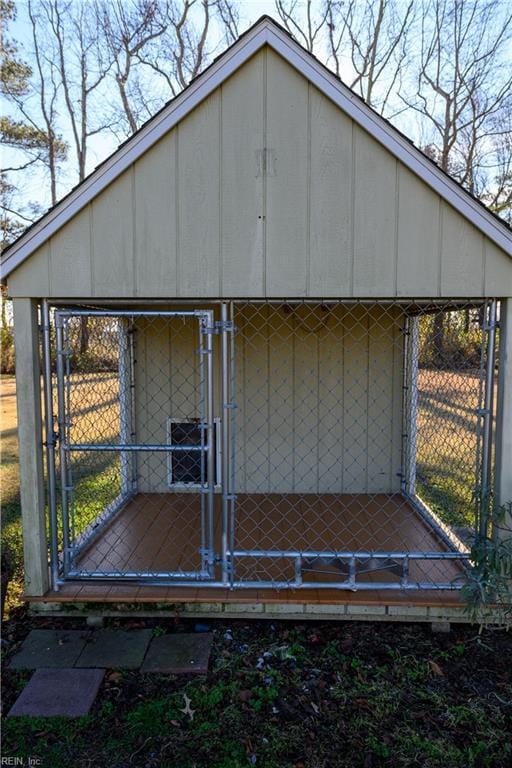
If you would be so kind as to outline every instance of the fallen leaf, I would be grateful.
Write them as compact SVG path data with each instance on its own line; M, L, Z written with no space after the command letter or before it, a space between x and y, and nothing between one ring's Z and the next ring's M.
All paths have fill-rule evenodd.
M250 699L251 699L253 694L251 690L243 690L239 692L239 697L242 702L246 702Z
M183 694L183 695L185 702L185 707L179 710L180 711L184 713L185 715L189 715L190 719L193 720L193 718L195 710L192 710L190 706L191 702L191 699L185 694Z
M440 676L444 676L444 674L441 668L438 663L432 660L428 660L428 663L431 669L436 675Z
M312 702L311 701L311 706L315 713L317 714L319 713L319 709L318 705Z
M342 639L339 645L340 645L340 649L344 652L345 652L351 649L353 645L353 640L352 636L348 635Z
M107 680L109 682L117 682L121 680L122 678L122 673L120 672L113 672L108 675Z

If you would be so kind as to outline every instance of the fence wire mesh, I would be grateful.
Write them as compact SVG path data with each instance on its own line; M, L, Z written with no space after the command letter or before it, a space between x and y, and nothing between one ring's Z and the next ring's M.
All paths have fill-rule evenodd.
M277 302L238 301L230 304L230 322L222 323L218 304L195 310L146 311L60 310L55 319L57 349L54 394L59 421L59 565L62 577L127 579L241 586L375 588L448 588L460 584L475 530L483 525L490 496L495 350L489 346L490 302L308 302L285 300Z
M207 576L213 555L208 550L208 466L209 445L208 394L211 376L208 359L208 312L167 314L85 315L62 314L57 317L57 403L60 437L60 493L65 574L88 576Z

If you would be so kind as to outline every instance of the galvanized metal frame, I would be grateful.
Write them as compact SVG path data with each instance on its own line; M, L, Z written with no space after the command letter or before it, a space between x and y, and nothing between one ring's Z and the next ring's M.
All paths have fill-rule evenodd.
M317 551L238 549L235 545L235 420L236 404L233 400L235 369L235 328L233 322L234 302L208 302L220 306L221 323L216 323L213 310L106 309L83 307L55 309L55 327L57 347L57 387L60 441L56 439L53 429L53 397L50 350L50 317L48 301L42 303L45 388L46 449L48 470L52 577L55 588L69 579L89 579L93 581L118 581L121 575L116 572L82 572L73 567L70 541L68 501L72 488L65 452L80 451L119 451L126 462L132 454L141 451L169 452L175 450L200 451L203 463L206 455L208 480L201 495L202 539L202 567L199 572L167 571L159 573L127 572L122 574L123 580L157 584L176 579L181 585L240 588L299 588L375 589L375 584L358 580L358 575L364 573L364 561L398 560L403 571L399 582L378 582L378 589L455 589L461 584L411 581L409 577L409 563L415 560L455 560L467 564L470 556L415 493L414 426L407 438L404 453L403 491L451 551L445 552L378 551ZM203 441L201 446L180 446L141 444L126 441L114 444L71 443L66 418L66 393L64 383L70 366L65 354L64 326L66 318L81 315L91 317L110 317L128 320L138 316L157 317L174 316L198 318L206 341L200 357L203 381L206 387ZM488 500L492 483L492 426L496 314L496 301L489 301L486 308L486 365L484 386L485 402L480 414L482 449L480 497L482 501L480 521L486 521ZM221 395L222 487L222 531L220 552L214 551L214 395L214 351L213 336L220 334ZM236 577L235 560L244 557L294 560L295 578L286 581L240 580ZM303 562L315 558L334 559L347 563L348 579L323 582L303 579ZM405 413L411 425L411 415L415 410L414 335L417 331L413 315L409 315L405 355L408 392L405 396ZM58 532L55 474L55 449L58 441L62 492L63 578L60 574L58 551ZM423 305L434 311L447 304L438 300L419 300L417 306ZM372 304L410 304L410 301L368 300ZM132 487L123 498L120 507L136 490L132 474ZM215 564L221 565L221 580L215 578ZM282 301L258 300L254 303L282 304ZM121 374L134 380L132 369ZM132 384L130 410L134 412ZM123 434L128 435L128 421L123 427ZM303 303L302 300L286 300L287 303ZM325 300L326 304L340 304L334 300ZM359 300L342 304L362 304ZM134 338L127 332L130 346ZM133 353L128 356L133 367Z
M136 475L132 466L132 481L129 487L122 469L124 491L103 513L100 521L84 531L76 541L70 529L69 501L73 488L68 457L72 452L120 452L122 462L129 462L129 457L141 452L201 452L202 478L208 476L199 489L201 525L201 569L196 572L168 571L162 574L162 578L193 579L196 584L198 579L212 578L215 559L213 549L214 519L213 495L214 491L214 436L215 424L213 412L213 334L215 330L213 310L110 310L94 308L54 309L57 367L57 391L59 422L58 440L49 426L52 421L52 392L50 350L50 323L48 302L44 302L43 311L46 319L43 323L45 366L49 372L46 376L45 396L47 401L47 429L51 440L47 441L49 481L49 503L52 534L51 553L53 583L57 587L68 579L85 578L118 579L120 574L104 572L97 574L81 571L75 567L75 562L82 549L100 535L105 526L136 492ZM66 341L67 320L73 317L109 317L127 321L139 317L175 317L196 319L199 324L201 344L199 358L201 385L205 392L204 407L201 417L201 445L140 444L135 442L103 443L77 443L70 440L68 415L70 411L69 400L70 376L68 347ZM120 431L125 440L133 433L132 421L134 410L133 334L126 333L129 340L130 371L122 364L119 373L122 384ZM63 535L63 558L59 564L57 528L57 498L55 464L52 456L58 441L60 459L61 511ZM137 578L145 579L144 573L138 573ZM130 574L123 574L123 578L130 578ZM130 389L130 397L125 396Z

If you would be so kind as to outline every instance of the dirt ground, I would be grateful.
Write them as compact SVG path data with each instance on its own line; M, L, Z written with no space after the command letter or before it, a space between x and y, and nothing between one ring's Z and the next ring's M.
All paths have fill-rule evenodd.
M428 626L345 622L315 623L244 621L194 621L175 619L109 619L110 628L151 628L154 634L212 630L215 638L207 676L156 675L109 669L89 716L75 720L60 718L6 718L3 723L3 756L39 759L42 768L94 768L105 765L114 768L238 768L255 765L264 768L506 768L512 764L512 678L510 633L485 631L481 636L475 627L456 627L448 634L434 635ZM31 627L83 628L85 619L30 618L15 611L6 629L7 646L4 650L4 713L8 710L32 673L10 670L7 662ZM189 699L193 716L185 714L185 696Z

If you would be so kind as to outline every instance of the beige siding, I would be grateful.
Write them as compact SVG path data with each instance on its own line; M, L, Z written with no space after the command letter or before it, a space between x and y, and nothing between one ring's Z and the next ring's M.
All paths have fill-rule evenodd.
M51 239L50 260L51 289L52 295L65 297L88 296L92 293L90 253L91 249L91 207L89 206L63 227L56 237Z
M287 311L262 304L236 309L235 369L236 373L236 487L238 492L265 493L364 493L389 492L399 490L401 403L402 349L399 312L359 307L348 312L341 307L327 309L304 306ZM193 321L139 321L136 334L136 440L143 443L165 443L167 417L185 421L200 417L197 322ZM140 491L166 491L167 487L167 460L164 454L139 454L137 470ZM215 417L221 417L219 389L219 354L215 349Z
M134 228L133 205L133 169L125 173L96 198L92 204L92 235L91 252L93 295L100 295L108 297L129 296L134 295Z
M383 152L379 144L362 130L354 126L354 156L355 160L354 179L355 186L353 219L354 235L353 266L353 294L357 296L383 296L395 293L395 258L396 254L395 239L397 208L396 175L396 160L390 155Z
M195 111L180 124L178 131L178 186L179 190L178 211L178 295L187 296L191 295L214 296L220 293L220 179L219 156L220 128L220 93L216 92L203 103L200 109Z
M261 54L255 58L243 77L230 78L222 87L221 174L221 255L222 289L226 296L246 296L248 282L251 286L251 295L255 297L265 296L264 246L265 227L264 214L264 179L262 174L257 172L256 153L262 146L262 138L264 134L264 95L265 55Z
M310 226L309 295L314 296L333 296L350 295L352 275L352 242L353 238L352 221L353 179L354 166L352 153L353 143L353 123L316 89L310 88L311 147L310 152L310 207L309 216Z
M489 240L485 238L484 243L484 256L485 260L484 273L484 295L493 296L497 296L512 297L512 263L511 259Z
M50 296L54 295L50 289L49 268L50 243L46 243L31 255L30 259L22 263L9 277L8 287L10 296L15 297L33 297Z
M397 246L397 293L401 296L439 296L440 279L439 275L441 222L439 213L440 199L430 188L418 181L417 177L403 166L399 164L398 175L398 197L397 220L398 239Z
M273 167L266 177L267 214L266 221L266 287L268 295L281 296L307 296L307 280L309 257L308 224L308 178L309 88L306 80L274 53L269 51L267 57L267 69L266 144Z
M348 312L340 307L326 310L316 306L314 311L306 306L288 312L268 307L246 307L236 312L237 394L237 491L242 492L265 493L273 492L316 493L390 492L399 488L401 403L400 371L401 365L400 314L374 309L369 313L363 306Z
M136 288L138 295L146 297L160 296L163 292L170 297L176 294L177 279L176 268L176 211L177 131L172 131L155 147L150 150L135 165L135 252Z
M441 244L443 254L449 254L450 258L443 258L441 265L441 285L443 292L447 295L456 295L462 288L469 296L480 296L484 288L484 235L446 203L442 202L441 207L442 221Z
M93 297L199 297L240 296L383 297L512 295L512 260L313 87L275 52L262 50L113 183L8 278L12 296ZM262 173L261 154L267 149L267 174Z
M169 418L181 421L190 421L200 417L199 394L199 325L196 319L165 319L138 320L135 336L135 428L137 442L144 444L165 444L167 440L167 422ZM137 455L137 467L138 487L141 492L164 492L168 487L168 475L167 454L153 452L141 453Z

